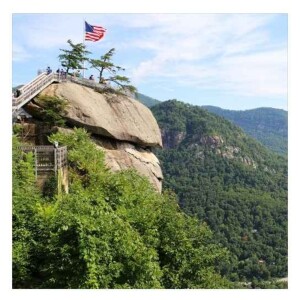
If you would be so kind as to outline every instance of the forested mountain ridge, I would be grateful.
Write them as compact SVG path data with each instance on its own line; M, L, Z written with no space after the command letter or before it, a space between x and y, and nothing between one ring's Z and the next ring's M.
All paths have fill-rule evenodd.
M161 162L164 176L164 187L174 190L178 197L180 205L186 213L197 216L201 221L206 221L215 233L216 240L231 250L231 264L224 266L223 272L233 280L262 280L274 277L285 277L287 270L287 163L284 158L271 152L259 143L245 134L245 132L232 123L199 107L186 104L175 100L170 100L153 107L152 111L157 120L162 133L164 149L157 151L157 155Z
M243 129L248 134L260 142L269 149L284 156L287 156L288 148L288 112L282 109L268 108L265 107L247 110L235 110L223 109L219 107L207 105L200 106L212 113L219 115L232 122ZM161 103L160 101L140 93L136 93L136 99L145 105L150 108Z
M135 95L135 98L146 106L149 107L149 108L154 106L162 102L158 100L143 94L137 92Z
M230 120L235 124L241 127L245 132L259 141L268 148L275 152L286 156L288 149L288 115L287 111L281 109L267 108L259 108L242 111L238 111L223 109L213 106L202 106L204 109Z

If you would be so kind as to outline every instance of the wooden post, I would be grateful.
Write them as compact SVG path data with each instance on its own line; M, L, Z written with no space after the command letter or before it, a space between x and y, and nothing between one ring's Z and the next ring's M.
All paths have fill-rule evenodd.
M62 149L60 149L59 158L59 167L62 168Z
M67 151L67 147L55 148L51 146L41 146L21 146L20 148L26 153L31 152L34 154L35 174L36 181L42 183L45 178L50 176L54 171L57 178L58 190L62 191L62 187L67 194L68 192L68 174Z
M37 161L37 150L35 147L34 151L35 161L35 175L37 181L37 170L38 166Z
M54 148L54 166L55 176L57 173L57 150L58 149Z

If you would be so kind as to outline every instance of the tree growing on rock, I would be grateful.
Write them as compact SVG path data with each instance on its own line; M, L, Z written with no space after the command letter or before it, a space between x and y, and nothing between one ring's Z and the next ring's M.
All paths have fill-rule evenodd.
M82 43L75 44L69 39L67 42L71 48L71 50L64 49L60 49L63 53L58 56L59 60L64 68L66 68L66 72L67 74L71 68L71 70L80 69L84 69L84 65L83 67L84 61L88 61L87 55L91 53L90 52L86 50L86 46Z
M130 85L130 81L128 77L116 74L120 71L124 71L126 70L122 67L116 65L111 61L113 56L115 53L115 48L112 48L99 59L90 59L89 61L92 67L92 68L96 69L99 73L99 83L103 83L112 82L116 84L121 90L126 90L132 93L134 93L138 90L132 85ZM111 75L107 77L103 77L105 73Z

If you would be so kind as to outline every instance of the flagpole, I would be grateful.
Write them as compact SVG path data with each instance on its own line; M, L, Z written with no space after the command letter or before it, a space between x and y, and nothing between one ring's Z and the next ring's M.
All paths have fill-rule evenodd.
M83 24L83 45L85 45L85 20L82 21L84 21ZM83 75L82 73L84 79L85 77L85 59L83 62Z

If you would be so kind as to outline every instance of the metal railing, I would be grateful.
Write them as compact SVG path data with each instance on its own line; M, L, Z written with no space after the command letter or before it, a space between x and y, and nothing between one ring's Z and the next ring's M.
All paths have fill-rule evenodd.
M48 74L44 72L45 73L43 73L39 75L33 80L19 89L20 93L21 94L17 97L14 96L16 95L12 95L12 102L13 110L16 110L22 107L45 88L53 82L59 82L61 79L59 74L52 73Z
M79 77L68 75L66 79L69 81L85 86L90 88L97 89L95 88L103 89L108 87L110 87L103 84L98 83L92 80L87 79L85 78Z
M74 76L57 73L52 73L48 74L45 72L43 72L30 82L18 89L20 94L17 98L13 93L12 98L12 106L13 116L18 114L18 110L27 103L31 100L44 89L52 83L54 82L69 81L91 88L96 89L103 89L107 88L111 89L116 90L115 88L108 85L98 83L92 80L87 79ZM123 93L129 96L133 96L132 93L126 91Z
M91 88L95 90L101 90L110 89L116 91L118 90L118 88L114 86L112 86L108 83L109 84L104 84L96 82L96 81L85 78L74 76L76 75L68 75L60 79L59 82L64 81L70 81L77 84ZM134 94L128 90L123 90L122 93L130 97L133 97L134 99Z
M36 177L40 173L54 172L57 173L57 170L63 167L67 166L68 161L67 158L67 147L65 146L56 148L53 146L20 146L20 150L26 153L31 152L34 154L35 166L35 171Z

